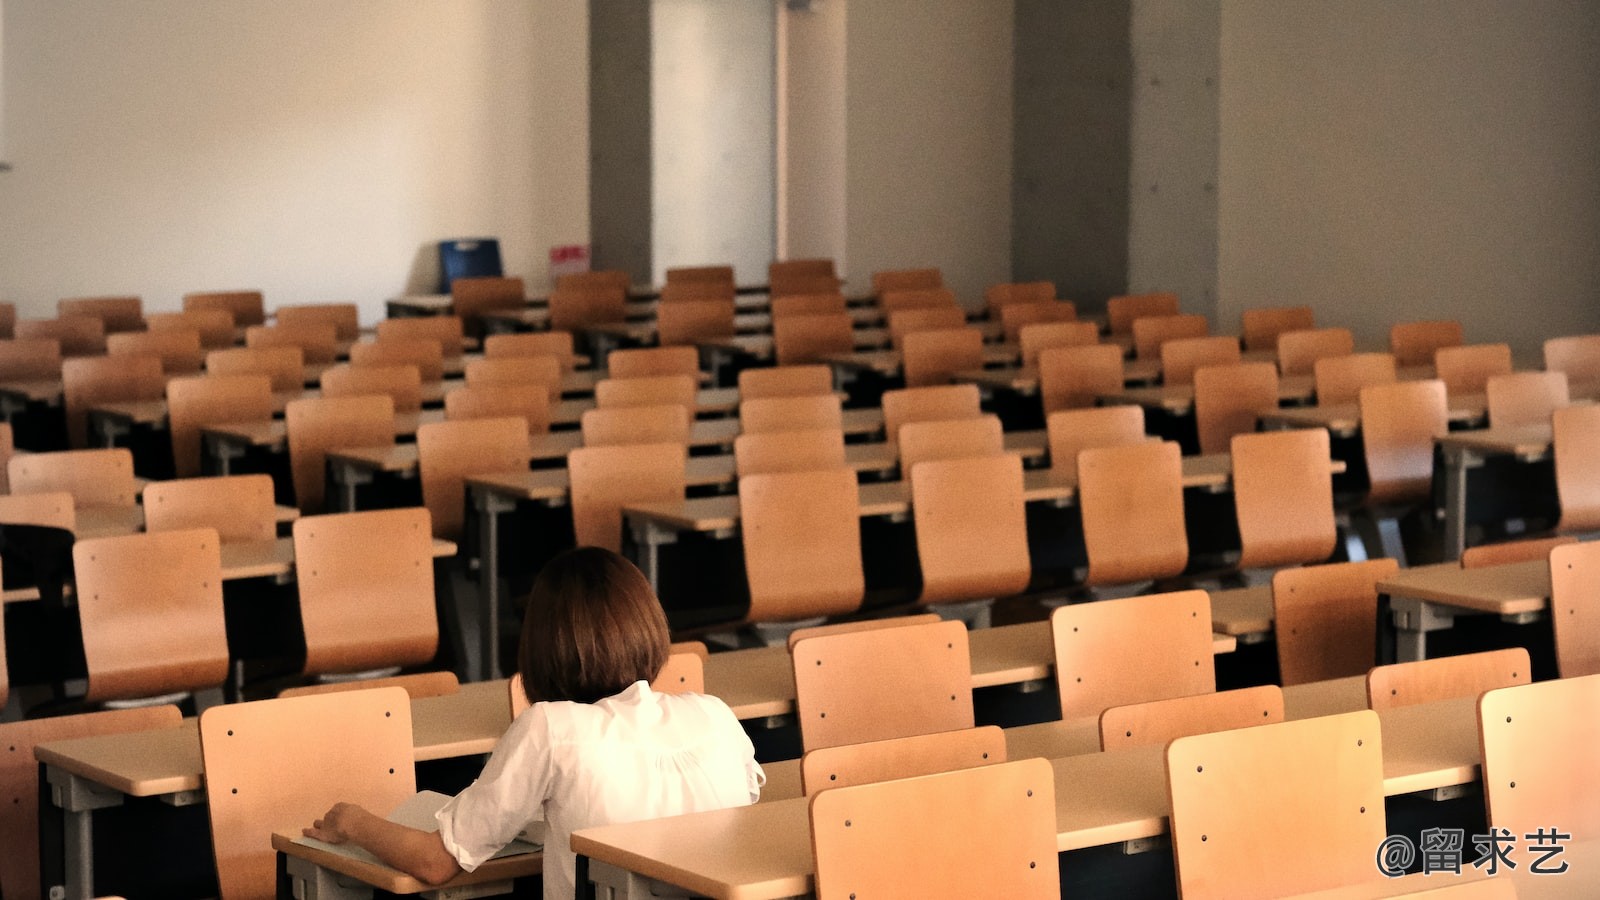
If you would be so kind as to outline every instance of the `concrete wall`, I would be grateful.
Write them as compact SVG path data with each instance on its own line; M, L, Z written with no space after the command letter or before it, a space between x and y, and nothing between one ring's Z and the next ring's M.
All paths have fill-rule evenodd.
M811 11L780 11L778 24L779 58L777 93L778 131L777 255L786 258L833 258L840 273L850 272L846 235L847 127L846 70L847 5L846 1L818 3Z

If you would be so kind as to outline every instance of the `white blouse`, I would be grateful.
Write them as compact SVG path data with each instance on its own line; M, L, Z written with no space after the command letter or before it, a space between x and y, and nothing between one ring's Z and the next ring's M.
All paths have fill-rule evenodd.
M535 821L547 822L543 875L545 899L574 897L575 856L570 847L570 833L583 828L752 804L757 800L766 776L755 761L753 746L731 710L718 698L697 694L658 694L641 680L617 694L594 703L536 702L516 718L497 744L481 776L437 813L443 845L466 871L473 870Z

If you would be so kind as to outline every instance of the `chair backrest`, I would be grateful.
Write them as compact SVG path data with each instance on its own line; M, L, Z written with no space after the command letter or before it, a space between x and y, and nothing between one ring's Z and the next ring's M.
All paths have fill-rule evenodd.
M986 288L984 292L985 307L991 314L1008 305L1054 301L1056 297L1056 289L1054 283L1047 281L997 283Z
M637 348L615 350L606 357L608 376L613 379L684 375L699 378L699 353L693 347L674 347Z
M932 307L904 309L887 314L887 326L892 346L898 349L902 347L905 336L919 331L944 330L966 327L966 319L964 311L955 306L936 306Z
M292 525L300 608L306 646L305 673L310 674L356 672L392 666L411 666L427 663L437 653L438 625L435 607L430 516L427 508L407 508L302 517Z
M1188 590L1070 605L1053 610L1050 622L1062 719L1097 716L1110 707L1213 692L1215 688L1210 597L1202 590Z
M595 399L597 407L604 409L671 404L682 406L693 415L697 407L698 384L695 376L681 374L630 378L606 378L595 385Z
M394 403L396 413L414 413L420 411L422 403L422 378L415 364L378 366L345 364L331 367L322 374L320 383L322 396L329 398L374 395L387 395Z
M622 507L628 503L683 500L685 496L686 447L678 442L636 445L578 448L568 453L568 469L575 538L578 546L596 546L620 552L622 544Z
M778 365L790 365L816 363L831 355L852 353L855 348L855 342L853 321L847 313L826 314L787 315L773 320L773 334L775 357Z
M1600 552L1600 543L1577 543L1553 548L1549 554L1552 591L1550 605L1557 666L1562 678L1600 674L1600 605Z
M231 312L220 309L198 309L182 312L150 313L145 318L147 329L152 332L171 330L194 330L199 334L202 348L207 351L219 350L232 347L235 342L235 327Z
M76 527L75 507L72 495L64 490L45 493L34 493L0 494L0 525L34 525L73 531Z
M546 394L552 403L556 402L562 389L563 367L559 357L548 355L536 356L487 358L469 361L464 370L465 382L468 387L496 388L512 385L538 385Z
M1076 307L1071 302L1050 300L1043 302L1018 302L1003 306L997 311L1003 337L1007 342L1018 343L1022 329L1038 324L1058 324L1075 323L1077 319Z
M1277 571L1272 578L1273 614L1281 683L1287 686L1365 673L1373 666L1377 650L1378 582L1399 572L1396 560L1378 559L1359 562L1332 563Z
M843 432L838 429L817 429L813 430L743 434L734 439L735 474L741 478L749 475L839 468L847 466Z
M483 342L483 351L485 359L534 356L554 356L560 361L564 372L571 372L576 364L573 336L569 331L554 330L545 332L488 335Z
M923 461L999 455L1004 452L1003 437L999 416L985 415L977 418L912 423L902 426L898 441L901 471L907 475L915 465Z
M1241 336L1245 351L1278 351L1280 336L1287 332L1315 329L1314 311L1308 306L1268 307L1243 310L1241 317Z
M865 580L861 548L858 487L854 471L838 466L831 469L750 475L739 478L740 527L750 598L748 622L775 622L847 614L860 607L864 596Z
M257 325L246 328L246 346L252 348L293 346L301 349L305 363L312 365L329 365L337 360L339 345L336 326L330 323L313 323L293 326L279 324L273 326Z
M1140 359L1159 359L1161 345L1170 340L1205 336L1209 335L1209 323L1205 316L1196 314L1174 314L1142 317L1133 321L1132 332L1136 357Z
M402 688L387 688L231 704L210 708L200 717L200 746L208 791L207 805L221 896L226 900L265 900L276 895L275 853L269 838L276 831L296 832L326 812L335 802L348 801L385 814L415 793L410 700Z
M359 313L357 305L353 303L326 303L322 304L302 304L278 307L274 311L274 319L278 325L291 328L329 324L334 325L336 340L347 342L357 340L360 334Z
M901 290L912 290L938 288L943 286L942 272L938 267L926 268L876 271L872 273L871 284L874 295L880 296L885 293Z
M1134 320L1142 317L1176 315L1180 312L1178 295L1170 292L1157 292L1148 294L1116 296L1108 299L1106 309L1109 329L1112 334L1132 334Z
M1152 744L1164 744L1180 737L1284 721L1283 692L1276 684L1259 686L1150 701L1107 708L1099 716L1101 750L1114 750Z
M416 367L422 382L439 383L444 377L444 364L442 344L438 341L424 338L402 340L391 338L351 345L349 356L350 364L355 367L379 367L403 365Z
M63 357L59 338L26 338L0 340L0 380L10 381L51 380L57 378L61 373Z
M1397 323L1390 327L1390 348L1399 366L1422 366L1434 364L1436 351L1440 348L1458 346L1464 343L1463 332L1460 322L1453 320L1429 320Z
M555 286L557 289L590 288L601 287L626 292L631 288L632 278L628 272L620 270L594 270L564 274L557 277Z
M99 317L81 315L60 317L53 319L19 319L13 329L18 340L52 339L58 342L62 356L104 355L106 349L104 323Z
M57 302L57 317L81 316L92 317L102 321L105 334L140 331L145 328L141 298L136 296L105 296L62 299Z
M607 324L620 324L625 322L627 314L626 286L609 285L573 287L559 286L550 294L548 305L551 328L568 331Z
M134 698L219 686L229 674L229 657L223 612L219 540L214 529L204 528L78 540L72 549L88 683L86 698L89 702Z
M1278 409L1279 381L1276 368L1272 363L1256 362L1231 365L1201 367L1194 374L1194 415L1200 453L1226 452L1234 435L1256 431L1260 417Z
M1546 340L1543 345L1543 357L1546 370L1563 372L1573 381L1592 381L1600 378L1600 334L1581 335L1557 337Z
M1555 547L1576 542L1578 537L1571 535L1560 535L1548 537L1523 539L1475 546L1463 550L1460 559L1461 568L1482 568L1518 562L1527 562L1537 560L1548 560L1550 553Z
M741 432L747 434L753 434L816 429L842 429L842 409L839 397L830 393L797 396L757 398L741 402L739 408Z
M899 430L905 424L920 421L944 421L982 416L979 390L973 383L885 391L881 398L886 442L892 446L897 446Z
M846 300L842 294L834 290L823 292L810 292L785 295L774 294L770 305L771 315L774 322L793 316L808 315L830 315L845 314L847 310Z
M714 301L728 305L732 304L737 292L734 284L730 281L677 281L663 284L659 293L658 317L660 309L684 303L694 303L704 301Z
M322 512L326 485L326 455L329 450L352 447L392 446L395 439L395 419L393 399L383 395L332 398L322 397L292 401L285 408L285 422L292 480L297 505L302 513Z
M738 374L738 388L741 401L781 397L804 396L833 393L833 380L831 368L821 365L779 366L767 368L746 368Z
M206 371L212 375L268 375L273 393L299 392L303 389L306 381L304 353L298 346L281 346L254 348L235 348L211 351L206 358Z
M700 341L733 337L736 330L736 308L732 300L712 299L665 301L665 288L663 301L657 309L656 324L657 342L662 347L691 346Z
M1030 759L821 791L811 799L810 815L816 889L818 900L843 900L857 896L958 897L999 896L1048 900L1061 895L1059 870L1055 866L1055 795L1052 767L1045 759Z
M1324 429L1292 429L1234 436L1231 443L1233 493L1241 547L1238 568L1272 568L1294 564L1324 562L1334 553L1338 540L1333 498L1329 433Z
M87 412L90 407L109 402L158 401L164 396L166 379L160 359L154 356L74 357L61 362L60 372L63 386L63 409L69 447L82 448L88 445Z
M506 384L491 386L471 386L454 389L445 394L444 403L446 420L493 418L512 416L521 417L527 422L530 435L548 433L550 428L551 404L548 390L540 384Z
M1561 511L1558 526L1561 531L1585 531L1600 528L1600 406L1585 405L1563 407L1552 412L1552 442L1557 492Z
M1049 413L1046 419L1048 448L1050 452L1052 479L1060 483L1076 484L1078 479L1078 455L1082 450L1094 447L1109 447L1143 443L1151 440L1144 432L1144 409L1136 404L1063 410Z
M591 447L635 444L674 443L687 446L690 436L691 425L688 412L681 406L673 404L587 410L581 415L580 423L583 445Z
M264 375L207 375L171 379L167 384L168 420L175 471L178 477L194 477L202 472L201 458L202 429L208 425L266 421L272 419L274 408L271 379Z
M395 340L431 340L439 343L443 357L448 359L461 357L464 349L464 326L459 316L422 316L382 319L376 325L376 339L380 342Z
M1513 363L1509 344L1500 343L1442 347L1435 353L1435 368L1437 377L1445 383L1448 392L1452 394L1484 394L1489 377L1513 373Z
M161 361L165 373L169 375L195 374L201 370L204 358L199 331L192 329L171 329L167 330L119 333L106 336L107 355L119 358L153 355Z
M14 330L17 317L15 304L10 302L0 302L0 339L8 340L14 338Z
M792 648L797 710L804 750L974 727L968 635L962 622L942 622L830 634L797 641Z
M900 289L885 292L878 295L878 306L885 314L903 310L937 308L961 308L953 291L945 287L927 287Z
M1489 377L1486 383L1487 409L1490 426L1498 428L1548 424L1552 413L1557 409L1570 403L1567 374L1558 372L1516 372Z
M1584 675L1497 689L1486 693L1478 703L1482 756L1482 778L1489 826L1520 836L1555 827L1571 835L1591 834L1600 828L1600 800L1595 787L1600 784L1600 756L1593 751L1600 742L1600 720L1593 713L1600 704L1600 675Z
M983 369L982 332L975 328L962 328L921 331L906 335L901 348L903 374L907 387L933 386L947 384L957 372Z
M1123 349L1113 344L1053 348L1042 351L1037 360L1040 399L1045 414L1061 410L1095 406L1099 396L1119 392L1123 389L1125 378Z
M1276 342L1279 371L1283 375L1312 375L1318 360L1346 356L1354 353L1354 337L1350 330L1345 328L1323 328L1289 331L1279 335Z
M105 448L14 455L8 464L9 485L15 494L33 494L64 492L71 494L78 510L88 507L132 507L137 503L138 491L131 452L124 448Z
M705 282L733 284L735 280L733 265L707 265L702 266L670 267L665 272L666 283L697 282Z
M498 240L493 238L471 238L440 241L438 245L440 272L440 292L450 293L453 283L460 278L504 275Z
M1435 439L1448 433L1448 413L1445 384L1434 379L1365 387L1359 393L1360 419L1363 443L1370 483L1369 501L1375 503L1412 502L1429 498L1432 487Z
M1531 679L1529 654L1522 646L1503 649L1376 666L1367 673L1366 683L1369 708L1379 711L1461 697L1475 697L1490 689L1530 683Z
M0 724L0 843L7 851L0 854L0 892L9 897L48 897L40 882L38 765L33 750L39 745L64 740L179 727L183 715L177 706L163 705L32 719Z
M1312 367L1316 397L1319 404L1356 403L1362 388L1373 385L1394 383L1397 379L1395 356L1390 353L1353 353L1349 355L1317 359Z
M424 505L432 518L433 535L454 541L460 537L465 517L465 476L522 471L528 468L531 452L526 420L519 416L422 424L417 433L418 467Z
M523 308L527 302L522 279L514 277L481 276L456 279L451 286L452 312L462 318L464 324L470 332L481 327L481 318L485 313L495 311L512 311ZM554 318L554 303L552 302L552 318Z
M1181 459L1178 444L1166 441L1146 441L1136 444L1084 449L1078 453L1078 492L1088 564L1086 584L1097 585L1173 577L1181 573L1189 560L1183 512Z
M1186 900L1271 898L1299 892L1370 883L1381 878L1374 870L1373 854L1386 835L1381 733L1376 712L1361 711L1179 738L1169 745L1166 752L1172 838L1179 890Z
M1005 732L995 725L956 730L816 749L805 754L800 762L802 788L808 796L826 790L1006 762Z
M1025 367L1037 365L1040 354L1046 350L1058 347L1090 346L1099 342L1099 327L1093 322L1071 321L1058 321L1026 324L1019 328L1016 338L1022 363Z
M278 531L273 478L265 473L221 477L187 478L152 482L144 490L145 530L152 532L204 528L216 530L221 543L274 540Z
M798 628L790 633L786 642L786 651L792 654L795 646L799 641L812 637L885 628L902 627L943 621L938 614L933 612L896 615L886 618L849 621Z
M1194 372L1200 367L1238 364L1242 360L1238 340L1230 336L1209 336L1168 340L1161 345L1159 352L1163 383L1167 385L1184 385L1193 383Z
M775 260L768 264L768 284L771 295L776 297L791 293L787 288L793 284L809 285L822 280L832 280L836 286L837 280L834 260L830 258L808 258L789 260Z
M182 305L183 311L204 310L225 310L232 316L236 328L263 324L266 319L263 292L254 290L229 291L197 292L184 295Z
M920 604L1007 597L1026 590L1032 574L1028 544L1021 458L1013 453L982 457L937 459L917 463L909 468L914 526L922 579Z
M401 687L411 700L459 694L460 685L456 674L448 671L435 671L360 680L324 682L286 688L278 693L278 698L287 698L354 691L388 687Z

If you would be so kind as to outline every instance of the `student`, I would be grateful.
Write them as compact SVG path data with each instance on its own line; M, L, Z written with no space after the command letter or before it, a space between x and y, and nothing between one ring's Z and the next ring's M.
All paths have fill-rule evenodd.
M481 776L438 812L439 832L423 832L392 823L356 805L339 803L303 833L332 843L351 842L417 878L435 885L482 863L534 821L546 821L544 897L574 897L575 857L570 848L570 833L582 828L755 803L765 779L749 740L731 710L718 698L695 694L657 694L648 686L668 658L669 631L660 605L640 570L613 551L581 547L546 564L534 583L521 638L519 668L531 706L518 716L497 744Z

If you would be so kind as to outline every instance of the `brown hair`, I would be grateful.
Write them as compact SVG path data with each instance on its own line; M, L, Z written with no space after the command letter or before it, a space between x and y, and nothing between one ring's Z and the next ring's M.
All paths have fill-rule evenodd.
M565 700L589 703L616 694L638 680L650 681L660 672L669 654L669 632L662 607L640 569L618 554L602 548L586 547L562 553L544 566L533 584L521 635L518 667L529 702Z

